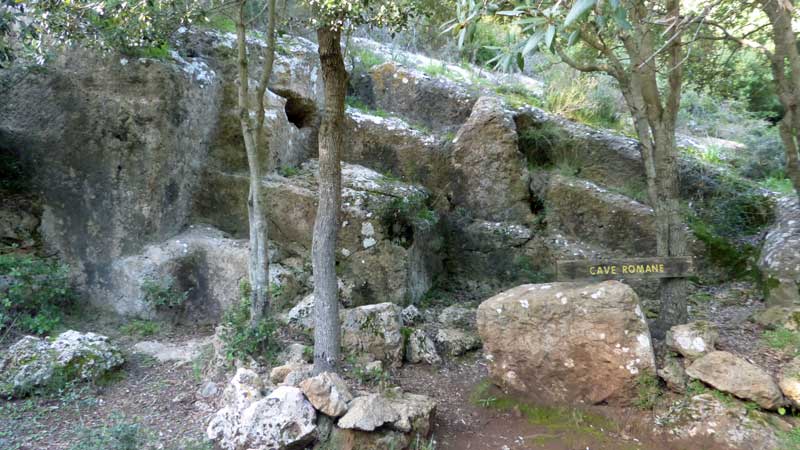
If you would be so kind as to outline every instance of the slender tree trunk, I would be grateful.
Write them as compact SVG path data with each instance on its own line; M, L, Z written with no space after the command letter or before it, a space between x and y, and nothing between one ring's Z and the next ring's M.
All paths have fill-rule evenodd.
M762 0L762 6L769 19L772 26L772 37L775 48L773 53L769 55L773 77L778 95L784 110L784 115L779 125L780 134L784 145L786 160L786 175L792 182L798 197L800 197L800 56L797 47L797 41L792 25L792 20L794 9L794 2L789 0Z
M269 282L268 229L266 216L263 207L263 196L261 186L263 161L261 157L262 153L268 153L268 134L264 126L265 110L264 100L274 62L276 8L274 0L269 0L269 17L267 31L268 41L264 51L264 67L254 94L256 105L252 104L249 82L249 72L246 33L246 21L245 12L246 0L239 1L237 24L237 39L239 78L238 96L239 116L248 163L249 171L248 217L249 221L249 279L251 287L250 326L254 328L266 317L270 303Z
M667 50L668 88L666 94L662 94L658 84L658 75L655 58L651 57L657 49L652 34L648 29L639 28L633 37L622 39L631 61L631 71L629 76L619 80L624 97L631 111L640 143L651 205L654 210L656 225L656 250L658 256L685 256L687 252L687 234L679 199L679 187L678 154L675 137L676 120L679 107L682 83L681 52L680 38L675 38ZM659 317L652 330L653 337L663 338L670 326L686 322L687 318L687 281L682 278L666 278L661 280ZM632 12L638 25L646 22L647 10L642 2ZM668 0L665 5L671 16L677 19L679 15L679 0Z
M343 143L343 128L347 75L340 44L341 32L324 27L317 30L320 58L324 88L324 111L319 133L319 200L313 232L312 261L315 292L314 373L338 370L341 349L340 344L339 307L335 260L335 252L339 222L341 195L341 174L340 159Z

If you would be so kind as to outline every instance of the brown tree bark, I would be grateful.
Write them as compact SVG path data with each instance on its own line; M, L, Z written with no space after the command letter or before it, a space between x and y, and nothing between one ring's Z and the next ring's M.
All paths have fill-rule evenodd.
M240 0L238 4L238 14L236 22L239 82L238 93L239 116L248 163L249 171L248 217L249 221L249 279L251 288L250 303L250 326L254 328L267 316L270 300L268 272L269 268L267 219L262 204L264 199L261 187L263 162L261 153L269 153L268 144L269 134L265 127L265 96L274 63L276 8L276 0L269 0L268 8L267 45L264 50L264 64L262 73L255 91L251 94L246 35L247 20L245 14L247 0ZM252 102L251 95L256 99Z
M315 292L314 373L338 370L341 350L340 345L339 305L336 273L335 252L340 219L341 189L341 171L340 160L344 138L344 118L347 75L340 43L341 31L324 27L317 30L318 46L324 89L324 110L319 133L319 198L313 233L312 248L312 262Z
M775 51L767 52L770 62L777 93L784 110L784 115L779 124L780 134L784 145L786 161L786 175L792 181L796 194L800 197L800 65L800 54L797 47L797 39L792 28L792 19L795 13L793 0L761 0L762 7L772 26L772 37Z

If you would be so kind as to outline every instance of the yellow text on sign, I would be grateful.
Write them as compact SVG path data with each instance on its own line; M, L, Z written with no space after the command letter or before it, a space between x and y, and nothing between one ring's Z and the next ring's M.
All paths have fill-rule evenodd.
M664 264L628 264L619 266L615 265L605 265L589 266L589 274L593 276L600 275L636 274L649 273L664 273L665 271Z

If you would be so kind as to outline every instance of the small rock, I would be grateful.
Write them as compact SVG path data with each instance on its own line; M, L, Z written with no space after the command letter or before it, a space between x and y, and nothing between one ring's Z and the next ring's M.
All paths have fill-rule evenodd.
M789 330L796 331L800 328L800 306L779 306L770 307L753 315L752 320L762 326L769 329L785 328Z
M408 339L405 356L407 361L413 363L417 363L424 362L428 364L433 365L441 363L441 358L437 352L433 340L426 334L424 330L418 329L412 332Z
M715 346L719 336L717 331L710 322L702 321L697 321L686 324L673 326L666 334L666 343L669 348L692 360L715 350Z
M393 367L398 367L402 364L403 354L403 337L401 331L400 306L390 303L381 303L342 310L341 316L341 341L342 349L352 355L369 361L374 360L380 360Z
M404 326L412 326L417 323L422 319L422 315L417 307L413 305L410 305L401 311L401 318Z
M445 328L455 328L467 330L474 330L476 326L476 310L456 305L451 305L443 310L439 315L438 320Z
M311 362L307 350L310 347L299 343L292 343L287 348L279 357L279 360L285 364L302 363L307 363Z
M481 340L477 335L462 330L449 328L444 328L437 331L435 338L436 343L441 346L442 350L447 354L451 356L460 356L468 351L477 349L481 347Z
M334 373L326 372L314 377L303 380L299 385L300 388L314 407L322 413L332 417L339 417L346 413L348 408L348 404L353 398L347 385L341 377Z
M795 408L800 408L800 357L796 357L782 368L779 377L779 386L782 392Z
M383 370L383 365L382 361L378 360L374 361L372 361L367 363L365 366L365 370L368 372L382 372Z
M201 385L197 392L197 395L202 398L208 398L216 396L218 392L217 384L211 381L207 381Z
M273 384L279 384L283 383L287 376L294 371L301 370L308 367L308 365L303 363L290 363L284 365L275 367L271 369L269 379Z
M312 376L313 366L309 364L305 364L307 365L302 365L297 369L290 372L284 379L280 384L286 386L292 386L297 387L303 381L307 379Z
M185 392L180 392L182 393L178 393L172 400L172 403L178 404L179 403L185 403L190 399L190 395L189 394Z
M688 382L688 377L680 359L670 355L665 355L662 367L658 368L657 373L660 378L664 380L668 388L673 391L679 393L685 393Z
M715 351L702 356L685 369L688 376L710 385L719 390L730 393L737 397L754 401L763 408L773 410L784 404L783 396L779 387L770 375L760 368L731 353L722 351Z

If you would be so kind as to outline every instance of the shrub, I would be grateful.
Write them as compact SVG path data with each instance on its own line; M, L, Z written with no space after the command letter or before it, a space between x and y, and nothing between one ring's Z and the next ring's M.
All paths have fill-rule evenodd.
M0 289L0 329L15 326L26 332L44 334L54 330L61 322L63 309L74 301L74 292L71 286L68 266L51 259L16 253L0 254L0 277L0 284L4 277L8 286Z
M177 287L175 278L171 275L167 275L159 279L150 278L143 281L141 287L145 302L157 308L163 307L172 308L182 305L187 299L191 289L182 291Z
M659 398L663 394L660 384L659 379L654 375L647 373L643 373L636 379L637 394L637 398L635 402L636 406L641 409L652 410Z
M242 289L243 297L241 301L227 310L223 316L221 338L224 345L226 359L230 362L248 357L262 358L274 364L281 347L277 334L278 323L271 318L264 319L255 327L250 327L250 312L249 287L245 285Z
M145 429L138 423L126 421L123 417L119 416L114 419L114 423L110 425L104 425L94 428L88 428L81 430L79 441L69 448L71 450L139 450L148 448L152 448L147 444L150 437Z

